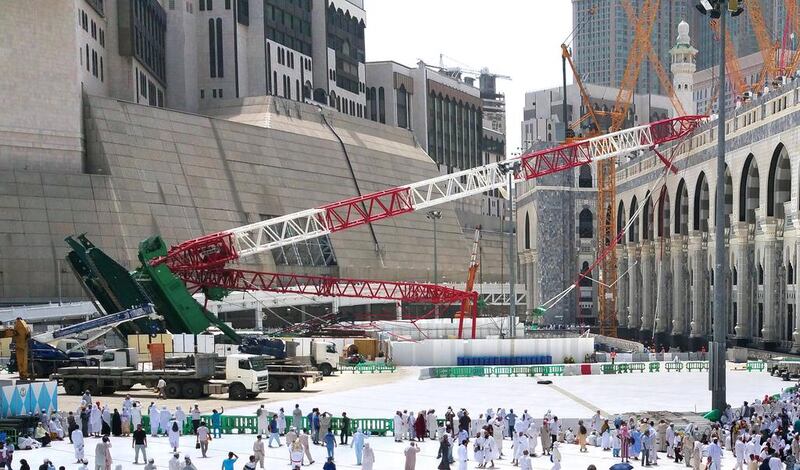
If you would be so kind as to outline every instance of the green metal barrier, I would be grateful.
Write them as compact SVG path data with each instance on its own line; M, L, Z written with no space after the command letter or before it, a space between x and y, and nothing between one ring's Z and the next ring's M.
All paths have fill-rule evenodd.
M683 370L684 366L685 365L681 362L666 362L665 365L665 369L667 372L671 371L675 370L673 371L679 372Z
M708 370L708 362L704 361L690 361L686 363L686 370L690 372L697 370L698 371Z
M617 373L629 373L631 370L628 363L622 363L621 364L617 364Z
M763 371L765 368L765 362L763 361L748 361L746 365L746 368L748 372L757 371Z
M601 366L601 370L603 374L614 374L616 373L616 369L615 365L611 364L602 364Z
M631 372L636 371L640 371L638 372L643 373L645 369L645 364L643 363L632 363L628 365Z
M658 362L652 362L650 363L649 364L649 372L659 372L660 370L660 363Z

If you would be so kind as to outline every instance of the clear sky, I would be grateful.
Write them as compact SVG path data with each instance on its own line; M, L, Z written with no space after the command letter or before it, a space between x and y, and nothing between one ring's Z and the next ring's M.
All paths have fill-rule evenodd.
M498 80L498 88L506 94L507 112L507 153L515 152L520 145L520 125L525 91L560 86L562 81L560 45L572 29L572 1L566 0L366 0L365 7L367 16L365 37L367 61L392 60L413 68L419 59L433 65L439 65L439 54L445 54L445 65L479 70L487 66L491 72L512 76L512 81Z

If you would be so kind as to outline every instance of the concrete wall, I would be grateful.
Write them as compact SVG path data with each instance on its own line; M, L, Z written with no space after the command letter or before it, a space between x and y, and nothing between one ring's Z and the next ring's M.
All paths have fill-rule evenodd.
M0 100L3 104L3 111L0 115L0 170L13 169L47 171L80 171L82 165L81 108L77 29L78 19L74 1L33 0L23 2L9 1L0 2L0 62L4 71L3 85L0 89Z
M83 232L110 255L132 269L139 264L136 258L138 241L159 233L171 244L225 229L355 196L357 180L362 194L436 176L436 166L415 144L410 132L335 113L327 117L344 142L356 177L354 181L339 141L322 122L317 107L270 97L233 100L226 106L210 111L242 122L211 118L96 97L86 97L85 108L89 175L56 168L52 171L0 171L0 299L5 302L28 302L57 298L60 283L63 298L84 297L70 272L58 261L67 252L63 237ZM375 239L367 226L337 233L331 237L338 265L330 268L276 267L271 254L245 260L251 268L381 279L432 280L433 226L424 213L410 214L373 224ZM443 217L437 224L439 279L458 280L465 278L470 248L452 205L443 205ZM484 283L498 280L500 259L484 250L482 271Z
M566 356L572 356L577 362L581 362L586 354L591 354L594 350L594 338L561 338L557 339L530 339L498 340L494 339L478 340L427 340L419 342L391 342L389 356L396 365L405 366L457 366L457 356L512 356L535 355L551 355L554 363L562 363Z

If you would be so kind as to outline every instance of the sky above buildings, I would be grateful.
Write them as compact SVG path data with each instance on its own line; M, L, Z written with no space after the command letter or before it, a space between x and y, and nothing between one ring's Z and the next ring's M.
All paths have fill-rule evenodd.
M572 29L572 3L566 0L366 0L366 61L392 60L413 68L420 59L438 67L440 54L445 54L445 65L479 70L487 66L492 73L512 76L512 80L498 80L498 89L506 94L507 118L507 154L515 153L520 145L520 128L525 91L560 86L562 81L560 45Z

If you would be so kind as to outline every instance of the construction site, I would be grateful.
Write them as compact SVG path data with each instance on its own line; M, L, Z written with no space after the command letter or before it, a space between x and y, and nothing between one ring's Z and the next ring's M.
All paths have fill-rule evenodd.
M374 469L399 469L409 454L397 446L403 409L435 411L432 427L446 429L445 409L452 406L477 418L488 407L547 417L555 411L570 430L591 416L657 416L690 431L718 421L728 405L785 392L800 375L800 298L795 292L800 240L800 54L798 1L573 0L568 37L539 45L560 57L559 86L526 93L521 122L507 120L505 85L530 78L471 66L439 53L439 65L365 60L365 3L359 0L245 1L78 0L54 7L37 1L0 5L0 30L34 47L34 54L0 54L15 78L0 115L0 380L0 442L15 446L32 465L46 458L78 468L68 434L41 441L36 423L62 420L102 401L111 410L127 399L188 412L197 404L207 422L223 410L221 443L194 469L217 468L230 451L250 455L256 435L274 433L262 426L260 408L297 431L314 426L313 407L326 411L335 440L363 430L378 455ZM181 445L153 442L157 468L165 468L173 452L200 458L195 418L174 413ZM566 468L608 467L618 460L596 445L588 453L565 447ZM135 468L128 438L114 434L115 464ZM435 468L439 443L420 443L419 467ZM311 468L321 468L333 445L306 450ZM268 450L268 468L295 464L295 457ZM336 468L362 467L360 454L336 459ZM157 415L139 413L145 431L158 433ZM508 129L519 125L521 146L512 153ZM638 377L660 392L640 397ZM531 468L550 468L556 462L534 459ZM290 421L296 405L304 411L300 423ZM96 459L94 441L87 441L86 454Z

